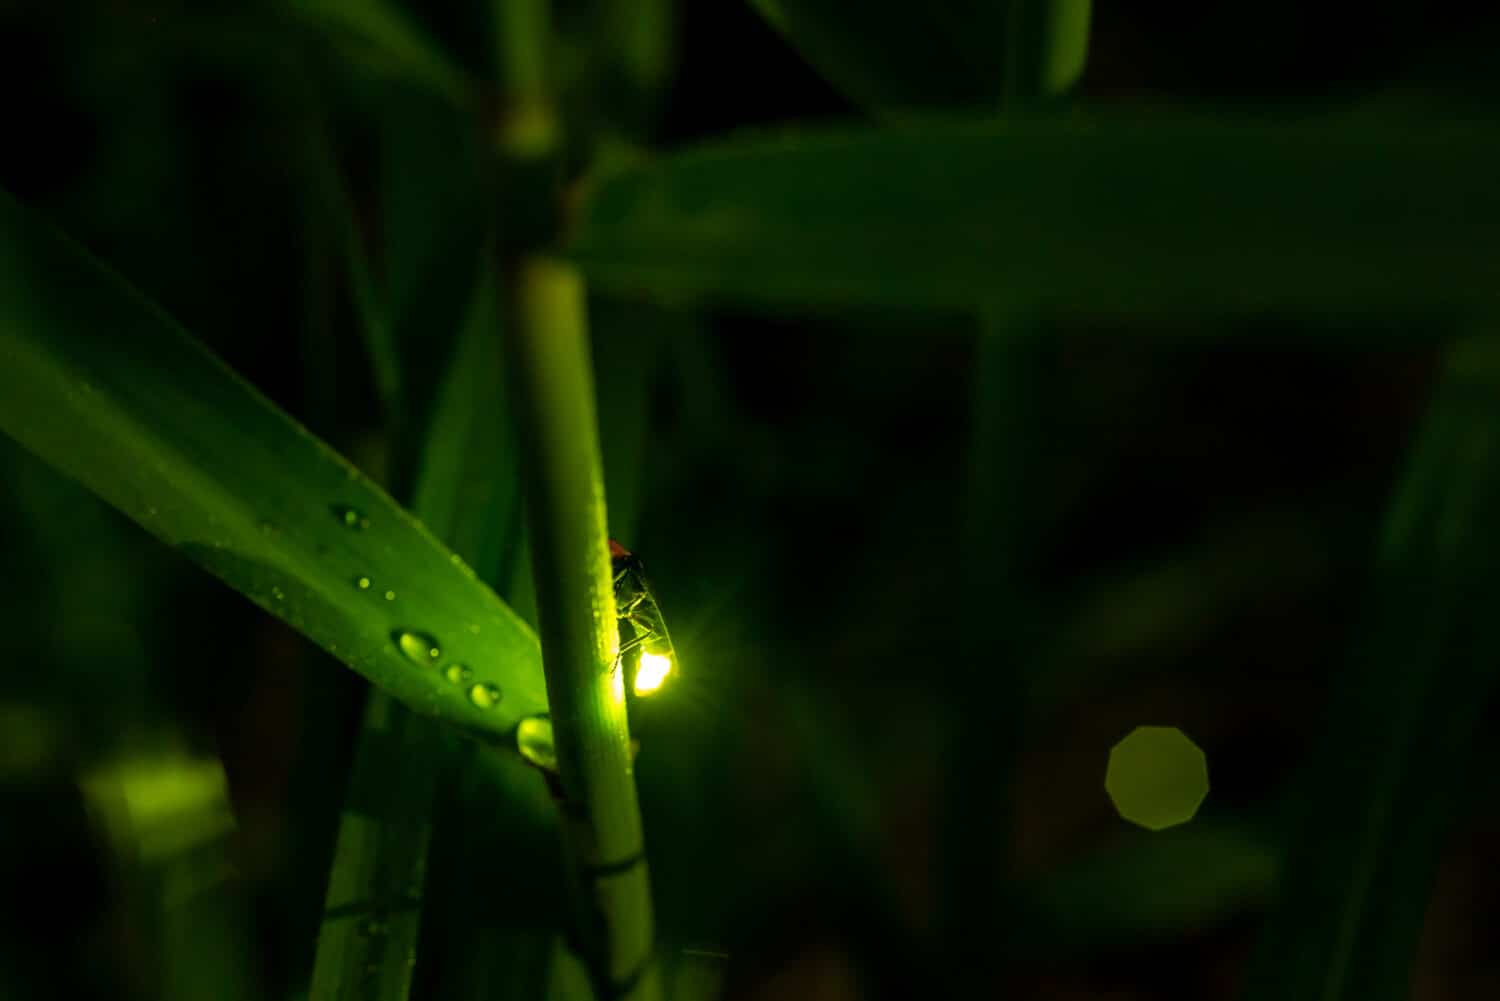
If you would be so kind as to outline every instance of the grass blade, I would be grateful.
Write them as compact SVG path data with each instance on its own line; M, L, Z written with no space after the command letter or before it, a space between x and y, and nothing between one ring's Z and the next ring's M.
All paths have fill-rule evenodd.
M292 0L291 9L310 24L334 37L357 45L362 55L394 76L415 83L456 104L465 104L473 99L474 83L459 65L396 4L379 0Z
M399 414L401 394L400 364L385 307L377 291L372 267L358 231L352 197L339 172L329 137L321 131L312 140L310 175L328 228L333 232L345 270L359 330L373 370L375 390L385 414Z
M1032 44L1033 35L1058 33L1086 41L1090 0L1056 2L1029 0L930 0L924 4L903 0L880 0L862 5L858 18L851 18L848 5L837 0L751 0L753 5L833 84L862 106L880 112L998 105L1005 93L1014 91L1017 76L1035 77L1044 82L1043 92L1056 93L1066 89L1081 72L1086 45L1057 48ZM1044 56L1045 70L1027 62L1029 52Z
M1345 675L1316 766L1309 772L1300 822L1288 861L1284 891L1263 932L1245 996L1253 1001L1403 1001L1409 996L1411 967L1444 840L1466 798L1480 716L1495 688L1500 641L1494 613L1500 586L1500 363L1493 340L1457 344L1383 528L1367 631Z
M415 716L377 690L367 704L339 831L311 987L311 999L401 999L408 996L421 921L433 805L440 764L446 757L435 723ZM477 290L428 429L412 509L474 567L491 567L483 576L493 580L519 547L520 513L513 441L486 434L503 408L497 318L492 280ZM469 681L457 673L449 682L462 686Z
M425 528L358 472L257 393L124 282L6 196L0 194L0 299L6 314L0 333L0 426L30 449L311 639L412 709L482 733L500 735L547 704L532 631ZM493 683L504 693L498 705L483 709L437 670L450 662L469 666L477 683ZM403 630L435 639L441 664L415 663L397 640ZM426 645L407 644L422 662Z
M439 732L431 721L413 715L380 691L371 691L363 720L349 787L340 820L333 864L319 934L309 998L313 1001L398 1001L408 996L420 927L431 827L429 816L434 794Z
M752 0L752 5L795 46L810 63L837 88L863 106L878 112L996 104L1003 88L1003 70L1000 57L1006 4L976 4L962 0L940 0L924 5L898 0L882 0L864 5L857 20L836 0Z
M1268 898L1275 888L1279 866L1278 849L1259 832L1230 822L1201 821L1163 832L1133 832L1107 848L1026 883L1020 895L1025 920L1019 932L1028 955L1067 955L1102 947L1138 944L1181 935L1185 930L1227 920Z
M1500 131L1488 124L1387 128L1316 123L1233 123L1164 115L1138 121L1125 118L919 123L879 130L822 131L717 143L602 176L585 196L571 242L571 254L598 288L629 294L755 304L906 305L964 308L999 299L1021 306L1075 310L1236 310L1274 308L1367 312L1395 308L1463 308L1493 304L1500 292L1490 248L1500 236L1500 195L1488 167L1500 157Z

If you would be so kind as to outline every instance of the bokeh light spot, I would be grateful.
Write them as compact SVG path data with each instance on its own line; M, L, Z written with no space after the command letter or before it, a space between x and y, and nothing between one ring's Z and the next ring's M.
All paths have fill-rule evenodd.
M1178 728L1164 726L1140 726L1111 748L1105 778L1105 788L1120 817L1149 830L1158 831L1190 821L1209 792L1209 783L1206 758L1202 750Z

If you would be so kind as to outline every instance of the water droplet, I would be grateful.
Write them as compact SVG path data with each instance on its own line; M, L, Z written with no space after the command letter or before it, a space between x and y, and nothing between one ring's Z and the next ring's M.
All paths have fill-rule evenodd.
M532 716L523 719L518 725L516 732L517 750L525 760L538 767L552 771L556 771L557 763L551 720L545 716Z
M347 528L362 530L370 527L370 519L359 510L349 506L337 505L332 508L335 515Z
M358 589L363 590L367 590L371 587L372 583L370 578L366 576L361 576L355 579L355 584Z
M278 586L274 586L271 590L272 595L275 600L280 601L285 600L285 592Z
M444 675L449 682L456 684L460 684L471 680L473 676L472 670L467 666L460 664L451 664L444 670Z
M396 593L392 590L386 590L383 596L386 601L394 601L396 598Z
M485 683L476 683L469 690L470 701L477 707L481 709L490 709L497 705L501 698L501 691L496 685Z
M428 634L407 630L402 630L393 634L396 644L406 658L413 663L422 666L432 666L441 658L441 651L435 639Z

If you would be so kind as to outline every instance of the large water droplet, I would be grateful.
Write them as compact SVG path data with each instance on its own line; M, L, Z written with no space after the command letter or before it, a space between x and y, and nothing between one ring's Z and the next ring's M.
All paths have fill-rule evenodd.
M355 579L355 586L361 590L368 590L372 585L371 579L367 576L360 576Z
M517 750L525 760L538 767L551 771L556 771L557 763L551 720L545 716L532 716L522 719L516 729Z
M402 630L393 634L397 646L409 661L420 666L432 666L441 658L441 651L436 640L428 634L407 630Z
M450 682L456 684L460 684L471 680L473 676L472 670L467 666L460 664L450 664L444 671L445 678Z
M501 691L497 686L487 683L476 683L469 690L469 698L474 705L481 709L490 709L497 705L501 698Z
M344 505L337 505L332 508L335 515L347 528L362 530L370 527L370 519L356 508Z

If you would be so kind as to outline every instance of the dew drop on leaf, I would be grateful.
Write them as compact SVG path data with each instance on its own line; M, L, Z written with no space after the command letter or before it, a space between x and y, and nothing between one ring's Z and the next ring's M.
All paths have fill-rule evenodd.
M367 576L360 576L355 579L355 584L358 589L363 590L368 590L372 584L371 579Z
M395 641L404 656L411 662L420 666L432 666L441 658L441 651L435 639L428 634L407 630L401 630L394 634Z
M272 597L277 601L281 601L285 599L285 592L278 586L273 586L271 590Z
M472 670L467 666L460 664L451 664L445 669L444 674L445 678L450 682L456 684L460 684L471 680L473 676Z
M469 690L470 701L477 707L481 709L490 709L499 703L501 696L500 690L497 686L487 683L476 683Z
M522 719L516 730L517 750L525 760L538 767L555 772L557 764L552 725L549 718L545 716L532 716Z
M388 590L384 592L384 599L387 601L394 601L396 598L396 593L392 590Z

